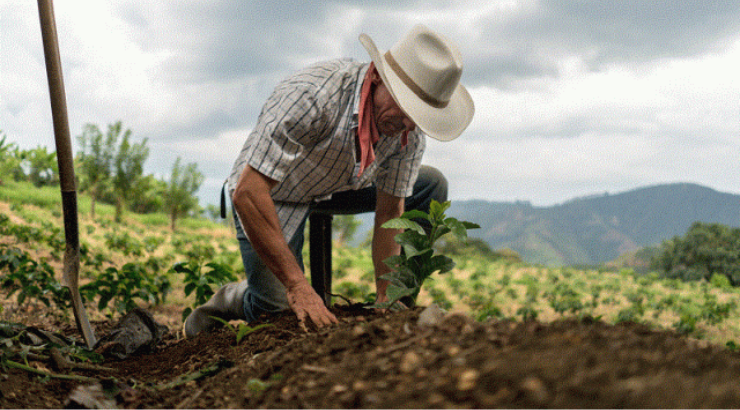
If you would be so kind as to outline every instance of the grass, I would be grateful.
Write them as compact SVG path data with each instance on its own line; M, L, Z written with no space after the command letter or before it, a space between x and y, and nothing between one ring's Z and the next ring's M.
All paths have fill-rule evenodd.
M31 183L23 182L8 181L0 186L0 200L18 206L34 205L40 208L49 209L58 209L59 215L61 215L61 190L50 187L35 188Z

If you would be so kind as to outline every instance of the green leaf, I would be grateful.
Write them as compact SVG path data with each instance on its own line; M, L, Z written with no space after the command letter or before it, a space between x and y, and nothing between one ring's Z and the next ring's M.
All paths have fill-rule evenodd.
M184 292L186 296L189 296L193 291L196 287L196 284L191 282L184 287Z
M431 239L431 243L435 243L439 238L446 234L450 232L451 230L449 227L442 225L435 230L433 235L434 235Z
M421 235L414 231L407 231L400 234L396 235L395 240L398 244L402 246L404 250L406 258L410 258L426 251L429 250L428 242L426 237Z
M210 316L208 317L220 323L225 326L231 330L235 332L236 330L233 325L230 324L229 321L226 320L222 318L215 316Z
M425 234L424 229L417 222L405 219L400 218L396 218L388 221L383 224L382 227L388 229L398 229L411 230L423 235Z
M461 223L465 226L466 229L480 229L480 225L478 225L478 224L466 221L462 221Z
M412 295L416 293L419 289L419 287L413 287L409 288L405 287L400 287L392 284L387 287L386 294L390 301L397 301L406 296Z
M430 219L428 214L420 210L410 210L402 214L401 218L409 220L414 219L421 219L428 220Z
M431 258L430 268L430 272L432 273L438 270L440 274L445 273L451 270L455 267L454 261L450 258L446 256L442 255L436 255Z
M403 287L407 287L406 280L410 274L412 277L413 275L410 271L405 274L398 271L394 271L381 276L381 280L382 279L389 281L391 285ZM402 267L403 270L409 270L406 267Z
M392 270L397 270L398 267L404 265L406 260L405 256L401 255L396 255L386 258L383 262Z
M442 219L444 215L444 213L451 205L450 201L446 201L440 204L437 200L432 200L430 204L430 209L429 216L431 221L438 221Z
M107 305L110 300L111 300L113 295L111 294L101 294L101 296L98 304L98 308L99 310L103 310Z
M192 311L193 310L190 306L183 310L182 317L183 322L184 322Z
M456 218L447 218L444 222L445 224L457 238L462 240L467 237L467 231L463 223L459 222Z
M187 262L179 262L174 265L173 266L173 270L177 273L193 273L192 269L191 269L187 266Z

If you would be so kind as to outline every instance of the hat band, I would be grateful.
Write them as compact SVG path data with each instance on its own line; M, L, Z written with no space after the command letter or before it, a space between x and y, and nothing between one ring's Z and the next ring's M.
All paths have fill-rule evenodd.
M427 93L420 87L407 74L393 57L389 51L387 51L384 56L388 65L396 74L403 83L422 100L433 107L438 108L445 108L449 103L449 101L443 101L433 97Z

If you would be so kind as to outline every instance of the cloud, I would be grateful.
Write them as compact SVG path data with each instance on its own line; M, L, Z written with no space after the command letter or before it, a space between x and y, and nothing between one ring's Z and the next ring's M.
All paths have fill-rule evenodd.
M474 24L471 49L475 50L468 66L472 71L468 77L473 85L494 82L498 88L506 89L517 86L519 82L545 77L559 78L560 62L576 57L591 71L600 71L616 64L629 66L652 65L666 60L693 57L720 51L736 40L740 31L740 3L720 1L693 1L673 0L659 2L630 0L616 1L546 0L533 1L503 2L508 5L480 16Z
M426 160L449 176L453 198L528 199L544 205L595 192L614 191L651 183L687 180L730 192L740 192L740 173L737 108L740 104L740 88L735 78L740 49L740 3L723 1L610 1L542 0L328 1L322 2L193 0L170 2L122 0L55 3L72 135L79 135L85 122L104 126L120 119L136 138L148 138L151 154L146 171L167 177L177 155L198 165L207 178L200 197L212 203L265 100L279 80L303 66L327 58L348 57L368 62L367 54L356 38L362 32L370 34L381 49L388 49L415 23L425 23L460 45L465 67L462 80L472 93L477 109L472 125L459 140L446 144L430 142ZM50 108L36 4L29 2L1 2L0 11L0 128L24 149L53 142Z

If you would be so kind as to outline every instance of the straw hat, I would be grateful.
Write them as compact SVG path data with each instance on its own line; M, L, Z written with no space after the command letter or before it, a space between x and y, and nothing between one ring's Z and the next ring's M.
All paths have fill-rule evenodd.
M399 106L408 116L426 135L441 141L449 141L458 137L471 122L474 112L474 104L467 90L459 82L462 72L462 59L457 47L448 40L423 25L416 25L404 38L382 55L372 39L364 33L358 38L374 63L382 80Z

